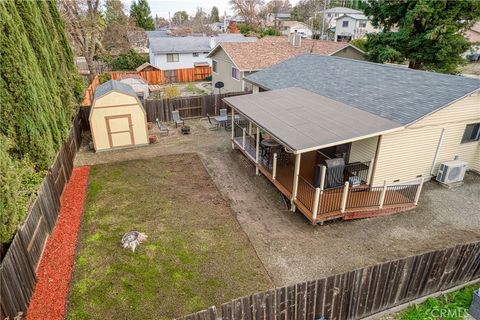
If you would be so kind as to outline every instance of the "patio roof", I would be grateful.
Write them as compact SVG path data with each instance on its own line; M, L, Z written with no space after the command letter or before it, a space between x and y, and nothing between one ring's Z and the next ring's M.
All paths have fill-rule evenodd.
M331 99L297 87L288 88L247 95L223 98L227 104L272 135L279 141L295 153L300 153L375 136L401 129L403 125Z

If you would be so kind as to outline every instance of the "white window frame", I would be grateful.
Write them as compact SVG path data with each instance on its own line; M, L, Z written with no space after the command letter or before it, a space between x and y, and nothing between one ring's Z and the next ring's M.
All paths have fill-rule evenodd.
M359 28L366 28L367 24L367 22L365 21L359 21ZM363 27L362 25L363 23Z
M179 54L177 53L167 53L166 56L167 63L172 63L179 62ZM172 57L172 61L169 61L169 56ZM177 57L176 62L174 58L174 57L176 56Z
M238 68L232 66L231 69L231 77L237 81L240 81L240 76L241 78L240 71ZM234 70L237 70L238 74L238 79L233 76Z
M218 63L217 61L212 59L212 72L218 74Z

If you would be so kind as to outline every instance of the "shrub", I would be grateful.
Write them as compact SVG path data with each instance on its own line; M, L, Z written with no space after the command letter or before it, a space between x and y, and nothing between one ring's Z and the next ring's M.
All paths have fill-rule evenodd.
M177 97L181 95L181 93L178 87L174 85L170 85L166 87L164 91L165 97L166 98L173 98Z
M99 80L100 84L102 84L112 79L112 77L110 73L103 73L99 75Z
M187 84L185 88L187 88L185 89L191 92L194 93L198 90L197 89L194 84L190 83L188 84Z
M351 43L351 44L360 49L364 51L368 50L366 48L367 39L365 38L363 39L355 39L349 42Z

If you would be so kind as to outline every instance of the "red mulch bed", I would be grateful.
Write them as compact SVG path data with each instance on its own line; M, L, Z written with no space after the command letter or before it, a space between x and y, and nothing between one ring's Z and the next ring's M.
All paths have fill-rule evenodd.
M37 283L29 307L27 314L27 320L41 319L44 320L64 319L65 315L65 308L73 266L76 243L85 201L89 171L90 167L80 167L74 169L69 182L66 187L62 196L60 213L55 227L48 241L37 272Z

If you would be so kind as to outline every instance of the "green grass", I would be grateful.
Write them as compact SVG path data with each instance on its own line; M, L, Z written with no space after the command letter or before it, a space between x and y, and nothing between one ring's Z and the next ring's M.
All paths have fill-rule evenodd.
M167 319L177 317L200 310L212 305L218 305L234 298L270 288L272 284L248 239L217 190L197 156L189 154L95 166L91 169L86 208L84 213L78 251L75 263L69 302L68 319ZM146 233L148 238L134 253L121 247L120 240L123 233L134 230Z
M458 291L456 291L434 298L430 298L421 304L412 306L397 315L396 319L403 320L422 320L443 319L445 320L464 319L465 312L467 312L471 303L473 295L473 291L479 288L479 284L471 286L468 286Z

